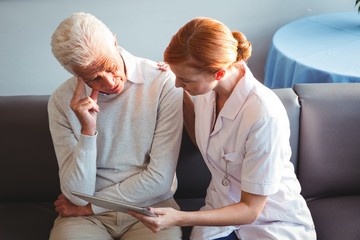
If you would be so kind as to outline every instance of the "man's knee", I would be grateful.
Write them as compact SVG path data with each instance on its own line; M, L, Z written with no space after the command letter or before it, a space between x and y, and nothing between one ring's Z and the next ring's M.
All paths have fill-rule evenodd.
M96 218L92 219L81 217L70 217L64 218L58 217L55 221L53 227L51 231L49 240L57 240L80 239L107 239L112 240L112 238L108 232L106 231L105 227L101 226L101 223L96 221Z

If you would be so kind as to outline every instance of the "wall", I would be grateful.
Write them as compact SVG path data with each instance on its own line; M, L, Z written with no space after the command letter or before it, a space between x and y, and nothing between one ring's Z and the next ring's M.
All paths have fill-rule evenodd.
M243 32L253 44L253 55L249 61L249 65L256 77L262 82L264 74L264 68L269 45L274 32L283 25L289 22L305 16L338 11L357 11L354 7L355 0L303 0L299 1L289 0L190 0L175 1L167 0L92 0L73 0L69 1L53 0L0 0L0 95L34 95L49 94L60 84L70 76L57 62L52 55L50 48L50 42L51 34L62 20L73 12L82 11L92 13L104 22L117 36L119 44L129 51L136 55L156 60L162 60L162 54L171 37L181 26L194 17L201 16L213 17L225 23L233 30L238 30Z

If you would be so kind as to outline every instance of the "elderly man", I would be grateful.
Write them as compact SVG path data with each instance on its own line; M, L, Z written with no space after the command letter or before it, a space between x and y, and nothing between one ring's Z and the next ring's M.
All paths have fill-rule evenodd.
M80 192L143 207L152 206L179 208L173 197L177 185L175 173L180 146L182 127L182 90L175 88L174 83L175 78L171 71L161 71L156 62L134 56L119 46L113 33L99 20L90 14L82 13L75 13L61 22L53 35L51 44L53 53L62 66L74 76L66 81L51 95L48 106L50 128L59 167L59 174L62 192L55 202L56 210L60 215L55 221L50 240L67 239L134 239L145 240L153 239L160 240L181 239L181 228L174 227L155 235L136 219L125 213L113 211L92 205L72 195L72 191Z

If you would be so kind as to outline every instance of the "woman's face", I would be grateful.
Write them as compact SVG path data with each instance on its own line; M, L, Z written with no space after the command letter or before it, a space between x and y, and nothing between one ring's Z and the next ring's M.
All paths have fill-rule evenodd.
M180 87L187 91L192 96L205 94L207 93L216 87L218 81L216 81L214 77L216 75L203 72L195 68L182 63L183 64L178 64L174 65L170 64L170 68L175 75L176 79L175 86Z
M127 80L125 66L122 58L120 54L116 50L116 53L110 54L101 58L90 66L85 68L76 68L75 72L89 87L100 92L108 94L115 94L119 93L124 89L124 85Z

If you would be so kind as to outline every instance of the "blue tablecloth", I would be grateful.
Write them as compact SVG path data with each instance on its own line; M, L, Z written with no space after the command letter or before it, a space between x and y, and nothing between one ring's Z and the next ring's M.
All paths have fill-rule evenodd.
M296 83L347 82L360 82L360 15L356 12L347 12L345 13L335 13L306 17L288 24L280 28L275 34L272 41L266 63L264 84L271 88L278 88L291 87Z

